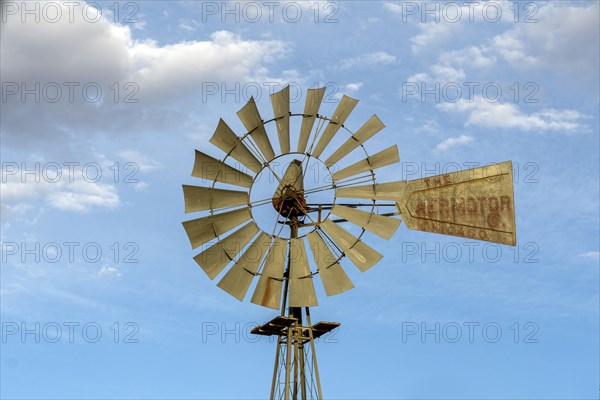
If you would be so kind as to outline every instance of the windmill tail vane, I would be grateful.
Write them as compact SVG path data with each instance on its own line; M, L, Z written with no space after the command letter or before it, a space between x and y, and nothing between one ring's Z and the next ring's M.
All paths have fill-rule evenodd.
M312 325L310 308L319 305L314 282L319 277L327 296L339 294L355 287L343 268L347 261L363 273L384 257L364 241L371 233L389 241L403 222L410 229L512 245L516 243L512 166L510 161L478 168L408 181L377 182L375 171L401 162L396 144L370 155L365 144L385 127L375 114L354 132L345 123L359 101L344 95L330 118L318 113L326 88L308 89L303 112L295 114L290 111L289 86L271 95L273 118L263 120L252 97L237 114L245 132L239 137L222 118L209 142L226 155L221 160L196 149L192 177L201 179L205 186L183 185L185 213L204 212L205 216L182 222L193 249L202 248L194 259L211 280L220 277L216 286L242 302L256 279L250 302L278 310L280 315L252 330L254 334L278 337L270 395L272 399L323 399L314 340L338 327L339 323L321 321ZM318 181L306 177L312 163L317 163L328 173ZM260 178L266 172L275 178L272 183ZM283 174L276 166L285 165ZM275 137L280 146L273 146Z

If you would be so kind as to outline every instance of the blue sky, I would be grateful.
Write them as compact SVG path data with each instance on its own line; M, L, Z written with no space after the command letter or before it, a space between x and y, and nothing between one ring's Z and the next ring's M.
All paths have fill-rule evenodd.
M408 179L506 160L514 161L517 248L407 230L403 225L389 242L369 234L365 240L385 256L377 266L362 274L349 264L343 264L356 289L328 298L318 283L319 306L311 312L314 320L341 321L339 332L318 343L319 366L326 398L487 399L596 399L599 386L599 10L597 2L481 2L475 5L432 2L245 2L139 2L60 3L29 2L29 15L20 1L2 3L2 137L1 398L267 398L276 345L249 336L249 326L270 320L277 312L229 297L197 267L181 222L192 218L184 213L181 184L198 184L190 175L196 148L220 158L224 155L207 142L222 116L239 135L243 128L235 114L253 94L263 115L270 117L269 91L289 83L301 94L291 107L296 113L302 110L306 88L328 85L328 93L320 112L331 116L342 93L361 100L346 123L355 130L375 112L387 127L367 144L373 153L397 143L402 163L377 173L381 181Z

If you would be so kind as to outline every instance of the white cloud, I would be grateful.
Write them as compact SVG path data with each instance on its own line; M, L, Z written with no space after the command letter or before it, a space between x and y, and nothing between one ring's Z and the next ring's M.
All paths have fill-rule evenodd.
M81 168L75 170L73 175L63 173L61 179L54 182L44 175L30 176L23 177L18 174L5 176L0 193L0 214L4 223L10 217L28 216L29 223L34 223L39 215L44 212L44 206L59 210L83 213L103 209L114 209L122 204L116 186L108 183L95 182L96 178L91 176L84 177Z
M588 130L587 126L581 123L585 116L575 110L563 109L547 109L529 114L525 113L516 105L499 102L495 103L485 99L481 96L475 96L473 101L462 99L454 103L442 103L435 106L445 112L462 112L468 114L466 125L471 125L492 128L515 128L524 131L560 131L568 134Z
M92 183L81 180L65 185L59 185L63 187L52 191L46 195L46 200L52 207L66 211L83 212L83 213L100 208L113 209L121 204L115 185L96 183Z
M97 276L100 278L105 278L118 277L122 276L122 273L115 267L107 265L103 265L98 272Z
M497 59L495 55L487 55L491 52L489 48L475 46L471 46L463 49L445 52L440 55L439 60L443 65L448 65L471 66L479 68L492 68L496 63Z
M3 146L28 149L42 141L52 141L53 145L44 148L61 149L59 142L70 146L70 140L76 133L80 142L98 133L131 132L162 129L171 121L181 118L182 111L173 105L173 101L185 101L186 96L201 93L203 83L230 84L273 80L266 66L287 54L289 46L279 40L251 40L227 31L214 32L204 39L162 44L152 40L135 40L130 27L113 23L104 16L96 23L87 22L75 11L73 23L66 17L55 23L46 22L43 18L36 24L21 23L19 15L9 17L2 27L2 43L0 54L3 82L25 83L29 89L37 83L42 87L56 81L63 94L55 104L47 101L34 102L32 94L22 103L20 94L11 95L2 103ZM84 85L91 83L100 87L102 93L98 102L86 101L82 94ZM69 89L64 82L75 82L73 101L69 100ZM123 103L124 97L131 94L138 104ZM62 15L70 15L66 6ZM115 81L120 91L116 96Z
M458 137L448 138L437 144L434 150L437 152L444 152L452 148L469 144L473 142L474 138L472 136L462 135Z
M355 92L359 90L363 85L363 83L361 82L358 82L354 83L350 83L345 86L346 90L350 92Z
M411 48L414 53L418 53L433 44L437 44L448 41L452 35L452 31L457 29L459 25L454 25L442 23L428 22L430 23L422 23L417 26L421 32L417 35L410 38Z
M383 51L379 51L360 56L341 60L340 68L345 69L355 67L359 67L377 65L387 65L396 62L397 58Z
M569 74L576 78L578 74L584 74L585 78L598 80L598 48L600 48L599 25L599 3L593 2L581 6L571 2L549 2L539 7L539 12L536 16L538 23L519 24L515 28L494 37L492 42L494 47L503 58L514 67L520 69L524 67L529 68L558 70L563 73Z
M600 259L600 252L596 251L592 251L583 253L577 255L577 257L583 258L596 260Z

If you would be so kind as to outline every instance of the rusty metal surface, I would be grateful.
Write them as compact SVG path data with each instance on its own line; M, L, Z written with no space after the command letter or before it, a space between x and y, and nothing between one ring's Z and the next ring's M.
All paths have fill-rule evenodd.
M406 190L402 200L397 205L408 228L412 229L511 245L516 245L516 231L514 205L512 161L502 163L406 182Z

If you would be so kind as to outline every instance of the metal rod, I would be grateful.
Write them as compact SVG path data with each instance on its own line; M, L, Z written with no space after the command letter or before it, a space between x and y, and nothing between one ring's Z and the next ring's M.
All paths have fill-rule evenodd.
M318 397L319 400L322 400L323 398L318 369L317 359L314 342L312 330L312 323L311 321L309 307L306 307L305 310L307 318L307 323L309 327L308 332L309 330L309 334L312 356L316 382L317 383Z

